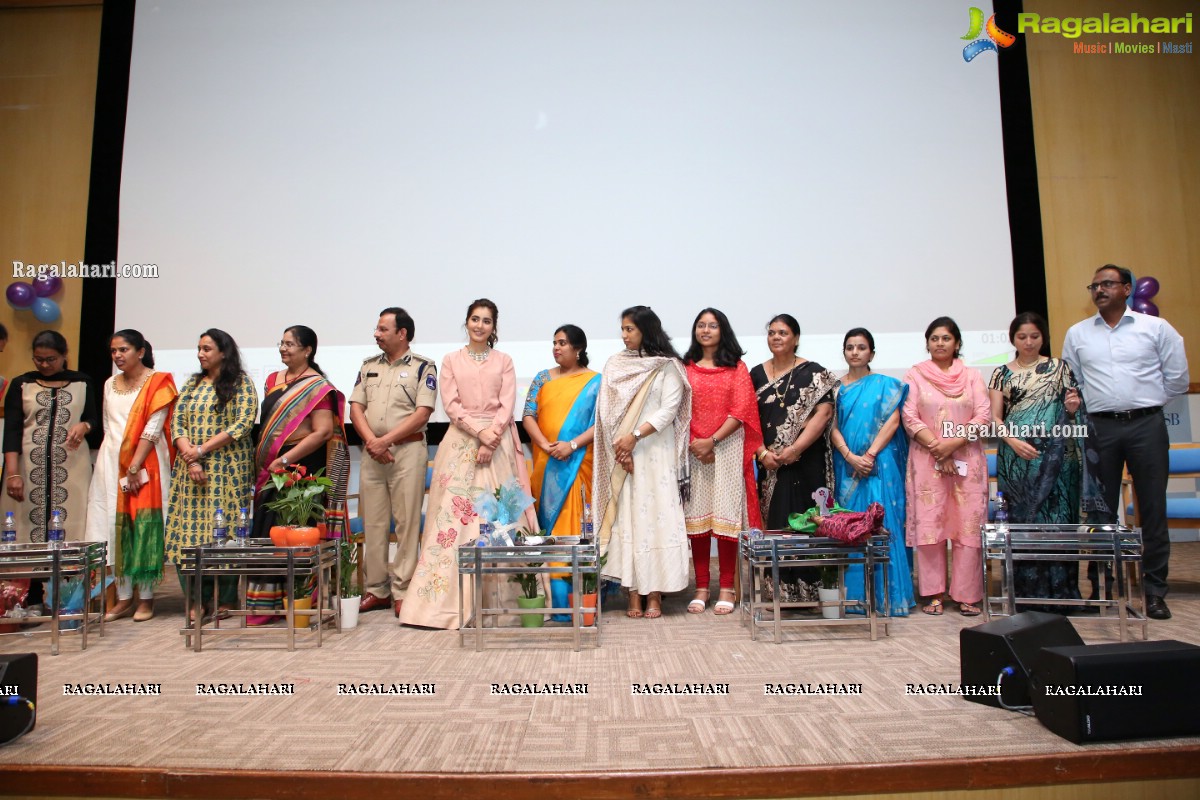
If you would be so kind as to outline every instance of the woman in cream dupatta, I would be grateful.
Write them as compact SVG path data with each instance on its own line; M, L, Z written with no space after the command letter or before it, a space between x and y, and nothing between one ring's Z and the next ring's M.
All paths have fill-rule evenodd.
M622 337L627 349L611 357L605 365L597 408L595 458L594 510L601 550L609 556L602 573L629 589L629 617L642 617L641 594L648 594L645 617L661 617L661 592L683 591L689 583L689 553L682 496L687 487L691 391L682 364L652 309L637 305L622 314Z

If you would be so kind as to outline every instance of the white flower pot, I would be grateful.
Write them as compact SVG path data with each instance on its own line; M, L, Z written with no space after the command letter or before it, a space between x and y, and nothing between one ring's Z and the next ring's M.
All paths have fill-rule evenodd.
M840 588L834 588L830 589L822 588L818 588L818 599L823 603L837 603L840 599ZM821 609L823 618L832 619L840 619L844 617L842 607L838 605L823 605Z
M357 627L361 597L357 596L340 598L341 630L347 630L352 629Z

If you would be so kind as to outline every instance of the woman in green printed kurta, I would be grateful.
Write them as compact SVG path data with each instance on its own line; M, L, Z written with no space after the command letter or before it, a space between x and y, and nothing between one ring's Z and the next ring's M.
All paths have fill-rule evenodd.
M215 512L220 507L232 523L241 507L250 507L253 487L253 446L251 434L257 411L258 397L252 381L242 370L240 354L234 341L225 331L210 329L201 334L197 354L201 370L185 383L180 393L171 422L171 431L179 458L172 480L165 540L166 555L178 566L182 558L182 549L211 541ZM219 608L231 607L236 601L236 579L220 579ZM207 578L202 597L211 598L212 588Z

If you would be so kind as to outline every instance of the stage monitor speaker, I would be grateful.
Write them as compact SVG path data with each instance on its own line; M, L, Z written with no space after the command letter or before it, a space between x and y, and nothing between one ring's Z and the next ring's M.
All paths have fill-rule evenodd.
M1031 692L1036 716L1049 730L1075 743L1108 740L1193 735L1200 734L1200 693L1195 692L1195 680L1200 671L1200 646L1168 640L1047 648L1037 657L1031 677Z
M22 697L36 704L38 663L36 654L35 653L0 655L0 743L5 743L18 737L28 727L32 730L30 717L32 713L24 704L10 704L8 699L14 696Z
M967 700L1001 708L1001 698L1008 707L1031 705L1028 678L1035 657L1042 648L1051 646L1082 645L1083 641L1069 621L1061 615L1029 611L960 631L960 661L961 683L962 687L976 687L976 694L963 694ZM1000 697L989 693L1007 667L1013 671L1002 679Z

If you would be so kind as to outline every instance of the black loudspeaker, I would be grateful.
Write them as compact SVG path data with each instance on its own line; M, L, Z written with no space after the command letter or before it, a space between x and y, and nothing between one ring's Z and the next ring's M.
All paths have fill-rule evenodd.
M1047 648L1037 657L1031 677L1033 706L1037 717L1049 730L1075 743L1120 739L1159 737L1200 734L1200 693L1195 691L1196 676L1200 673L1200 646L1168 640Z
M1029 676L1035 657L1042 648L1051 646L1082 645L1083 641L1069 621L1061 615L1030 611L960 631L960 682L964 690L976 692L963 695L967 700L1002 708L1000 699L1009 707L1030 705ZM1003 672L1000 696L992 693Z
M38 663L36 653L0 655L0 744L6 743L33 728L31 717L32 713L24 703L15 704L11 702L14 696L22 697L36 704Z

